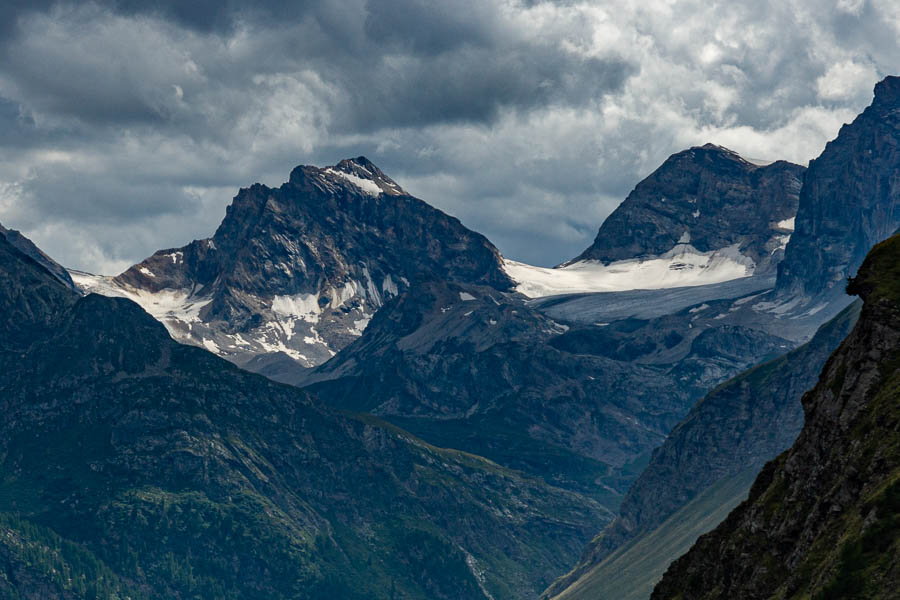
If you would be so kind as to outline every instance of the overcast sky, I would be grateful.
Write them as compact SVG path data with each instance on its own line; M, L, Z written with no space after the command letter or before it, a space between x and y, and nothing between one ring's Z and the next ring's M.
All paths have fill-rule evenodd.
M257 181L278 186L297 164L331 165L346 157L366 155L413 194L460 218L464 224L487 235L507 257L548 266L573 257L591 242L600 224L633 187L672 153L707 141L725 145L749 157L806 162L870 101L875 81L900 68L900 4L894 0L723 1L557 2L470 0L323 0L289 4L230 0L70 3L6 0L0 6L0 223L23 231L64 266L114 274L155 251L212 235L237 189Z

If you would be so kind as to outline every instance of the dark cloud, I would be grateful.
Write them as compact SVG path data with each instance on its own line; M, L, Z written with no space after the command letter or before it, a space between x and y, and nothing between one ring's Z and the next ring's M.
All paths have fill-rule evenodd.
M412 191L491 237L507 255L547 265L558 263L581 251L616 204L670 153L712 140L758 158L810 159L869 98L876 78L897 65L900 14L889 0L809 0L805 2L711 3L694 0L649 0L643 3L460 0L442 3L419 0L323 0L296 2L98 0L86 3L11 0L0 7L0 220L27 231L76 266L109 271L158 249L210 234L237 188L257 181L278 186L297 163L332 164L345 157L365 154Z

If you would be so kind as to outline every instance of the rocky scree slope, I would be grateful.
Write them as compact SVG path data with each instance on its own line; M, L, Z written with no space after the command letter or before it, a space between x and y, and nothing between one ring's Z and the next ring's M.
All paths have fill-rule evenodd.
M185 247L160 251L113 279L75 273L80 286L89 291L132 298L166 326L176 340L204 347L239 364L266 354L288 357L304 368L320 364L360 335L371 317L385 301L424 277L487 285L503 291L513 284L502 270L500 254L486 238L467 229L456 219L411 196L363 156L326 168L303 166L293 169L288 182L275 189L258 184L241 190L227 210L225 219L211 238L195 241Z
M0 238L0 305L3 309L0 353L0 590L15 596L78 597L87 582L134 597L301 598L519 598L537 594L576 554L605 512L594 503L471 455L436 448L371 417L340 416L320 407L308 394L244 371L202 349L173 342L164 328L130 300L73 293L41 266Z
M702 537L688 553L673 564L653 593L653 600L707 598L810 598L818 600L845 598L895 598L900 582L900 365L900 237L896 236L874 247L847 288L865 301L860 318L850 335L828 361L815 387L803 397L806 424L792 448L767 465L752 486L749 498L711 533Z

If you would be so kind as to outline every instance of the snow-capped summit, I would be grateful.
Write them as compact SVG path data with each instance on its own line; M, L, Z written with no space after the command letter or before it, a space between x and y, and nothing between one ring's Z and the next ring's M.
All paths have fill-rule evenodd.
M792 232L804 167L781 161L760 166L759 161L751 161L724 147L708 144L676 153L639 184L601 226L594 243L578 257L554 269L545 269L507 261L506 270L518 284L518 290L532 297L569 293L668 288L710 284L753 275L773 275Z
M409 195L401 187L364 156L353 159L344 159L332 167L320 168L312 166L297 166L290 175L290 183L301 184L308 181L325 193L335 193L344 188L355 189L372 196L383 194L390 196Z
M195 241L181 248L162 250L114 278L72 272L81 289L103 294L130 297L160 320L177 340L201 346L241 364L264 354L286 356L307 367L322 363L362 333L374 311L417 280L433 278L492 286L497 289L509 289L512 283L501 267L501 255L484 237L465 228L459 221L413 197L365 157L357 157L329 167L299 166L292 171L289 181L276 189L257 184L241 190L227 209L225 218L212 238Z

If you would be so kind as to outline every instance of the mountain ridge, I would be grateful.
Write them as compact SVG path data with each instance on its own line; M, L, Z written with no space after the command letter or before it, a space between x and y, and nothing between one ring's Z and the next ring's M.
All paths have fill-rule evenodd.
M900 261L900 237L895 236L873 247L847 289L863 298L862 314L850 335L830 357L815 387L803 397L805 424L793 447L765 466L746 500L714 531L702 537L688 553L674 562L654 591L652 599L800 597L822 600L853 597L892 598L898 588L900 545L900 424L897 401L900 336L900 295L897 283Z

